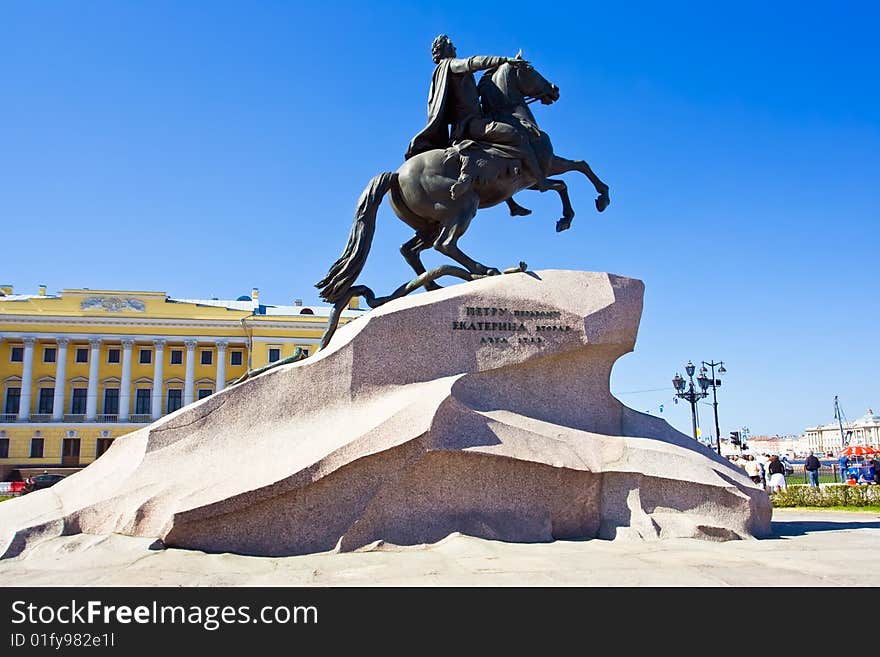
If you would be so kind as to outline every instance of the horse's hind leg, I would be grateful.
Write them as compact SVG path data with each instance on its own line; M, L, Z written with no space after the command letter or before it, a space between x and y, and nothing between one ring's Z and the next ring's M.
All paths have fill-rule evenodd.
M548 189L554 190L559 194L563 207L563 217L557 222L556 231L560 232L569 228L575 215L568 192L566 183L563 180L547 178ZM530 187L529 189L540 191L538 187Z
M470 272L477 275L490 275L501 274L498 269L488 267L470 258L458 247L457 242L463 235L476 214L479 201L477 197L473 195L474 200L466 207L449 223L444 226L434 244L434 248L441 253L451 258L462 265Z
M422 233L417 233L415 237L405 243L400 247L400 251L407 263L410 265L417 275L423 274L426 270L419 256L422 251L432 246L437 236L436 234L428 236ZM427 291L443 288L434 282L430 282L424 286Z
M509 210L510 216L529 216L532 212L531 210L520 205L511 197L505 200Z

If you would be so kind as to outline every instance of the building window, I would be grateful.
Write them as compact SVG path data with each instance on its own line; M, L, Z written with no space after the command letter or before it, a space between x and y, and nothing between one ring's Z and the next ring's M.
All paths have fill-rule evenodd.
M56 359L57 349L54 347L44 347L43 356L43 363L55 363Z
M0 438L0 458L9 458L9 450L10 438Z
M64 438L62 441L62 466L75 466L79 464L80 449L81 441L79 438Z
M71 414L78 415L85 414L86 408L87 388L74 388L72 392L71 407Z
M113 438L98 438L96 442L96 453L95 458L99 457L108 450L113 441Z
M116 364L120 363L120 354L121 350L118 348L108 348L108 363L112 364Z
M104 396L103 414L108 415L118 415L119 411L119 389L111 388L106 388Z
M213 365L213 352L210 350L202 350L200 353L200 359L201 365Z
M179 409L182 407L182 389L169 389L167 397L167 413L170 413Z
M307 348L301 348L302 353L303 357L308 357L310 354L310 350Z
M183 360L183 351L179 349L174 349L170 351L170 365L178 365L182 364Z
M32 438L30 445L30 458L42 458L44 453L44 438Z
M53 413L54 388L39 388L38 407L37 413L45 415Z
M139 364L150 364L152 361L152 349L139 349Z
M12 387L8 387L6 393L5 409L4 414L18 414L20 402L20 388Z
M280 360L281 356L281 348L269 348L268 353L268 362L271 363Z
M200 400L209 396L213 393L213 390L209 388L199 388L198 391L198 399Z
M88 363L88 356L89 350L87 348L77 347L75 354L75 363Z
M238 366L242 365L243 361L243 351L231 351L230 354L230 364L233 366Z
M10 362L23 362L24 347L20 346L11 346Z
M141 415L150 414L151 412L151 388L139 388L136 390L135 405L135 414Z

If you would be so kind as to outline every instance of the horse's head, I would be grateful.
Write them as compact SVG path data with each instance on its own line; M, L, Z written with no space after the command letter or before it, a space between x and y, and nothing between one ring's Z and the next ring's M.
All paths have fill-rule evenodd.
M511 111L537 100L549 105L559 99L559 88L545 79L532 65L524 62L520 64L512 64L506 63L484 74L479 83L479 90L486 113L492 115ZM523 59L519 53L516 58Z
M545 79L531 64L522 64L518 65L507 65L512 67L517 80L517 85L520 91L526 99L536 99L547 105L551 104L560 98L559 88Z

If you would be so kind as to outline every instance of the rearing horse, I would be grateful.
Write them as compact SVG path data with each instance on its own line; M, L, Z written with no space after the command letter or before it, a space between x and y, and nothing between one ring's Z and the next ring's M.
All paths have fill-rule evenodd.
M494 120L522 127L530 137L538 159L545 170L550 188L558 192L563 204L563 216L557 224L557 232L568 229L574 216L565 181L548 178L575 170L581 172L590 180L599 195L594 201L598 212L604 211L610 202L609 187L600 180L585 161L574 161L554 155L549 136L538 128L537 123L528 105L537 100L549 105L559 99L559 88L551 84L549 91L542 91L548 83L529 65L514 67L506 64L492 71L487 71L482 77L478 85L484 114ZM489 207L490 203L479 207Z
M384 196L390 191L391 206L398 217L414 229L416 236L401 246L400 252L418 276L426 272L418 254L431 247L459 263L473 277L500 274L499 270L472 259L459 248L457 244L479 209L490 207L509 200L518 191L530 188L535 182L510 154L500 155L492 144L465 142L446 149L429 150L410 158L395 172L384 172L374 177L360 196L347 244L342 254L323 279L316 284L321 298L339 308L353 296L353 287L365 264L375 230L377 210ZM609 203L608 188L592 171L586 162L568 160L554 155L549 136L538 128L528 104L536 100L549 105L559 98L559 89L545 79L530 65L513 66L505 63L484 75L479 84L485 113L494 120L501 121L528 132L539 162L549 176L577 170L588 177L598 192L596 207L601 213ZM479 175L469 190L453 199L450 190L458 180L463 157L474 158ZM551 188L558 192L563 204L563 217L557 223L557 231L568 229L574 214L563 180L548 179ZM440 287L431 280L424 283L426 290ZM512 211L519 207L512 202ZM368 304L374 308L379 302Z

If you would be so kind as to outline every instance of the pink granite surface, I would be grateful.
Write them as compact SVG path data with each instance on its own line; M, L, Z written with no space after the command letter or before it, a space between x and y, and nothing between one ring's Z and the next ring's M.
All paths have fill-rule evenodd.
M711 540L746 539L770 534L771 507L767 495L734 466L659 419L627 408L609 393L609 378L614 361L634 348L642 308L643 282L606 273L548 270L491 277L393 301L340 328L328 348L306 360L275 369L192 404L140 430L118 439L99 460L53 487L0 505L0 556L16 556L42 540L64 534L125 534L159 539L164 545L208 551L277 556L362 548L378 541L398 546L435 542L454 532L507 541L537 542L565 538L658 540L668 537L693 537Z

